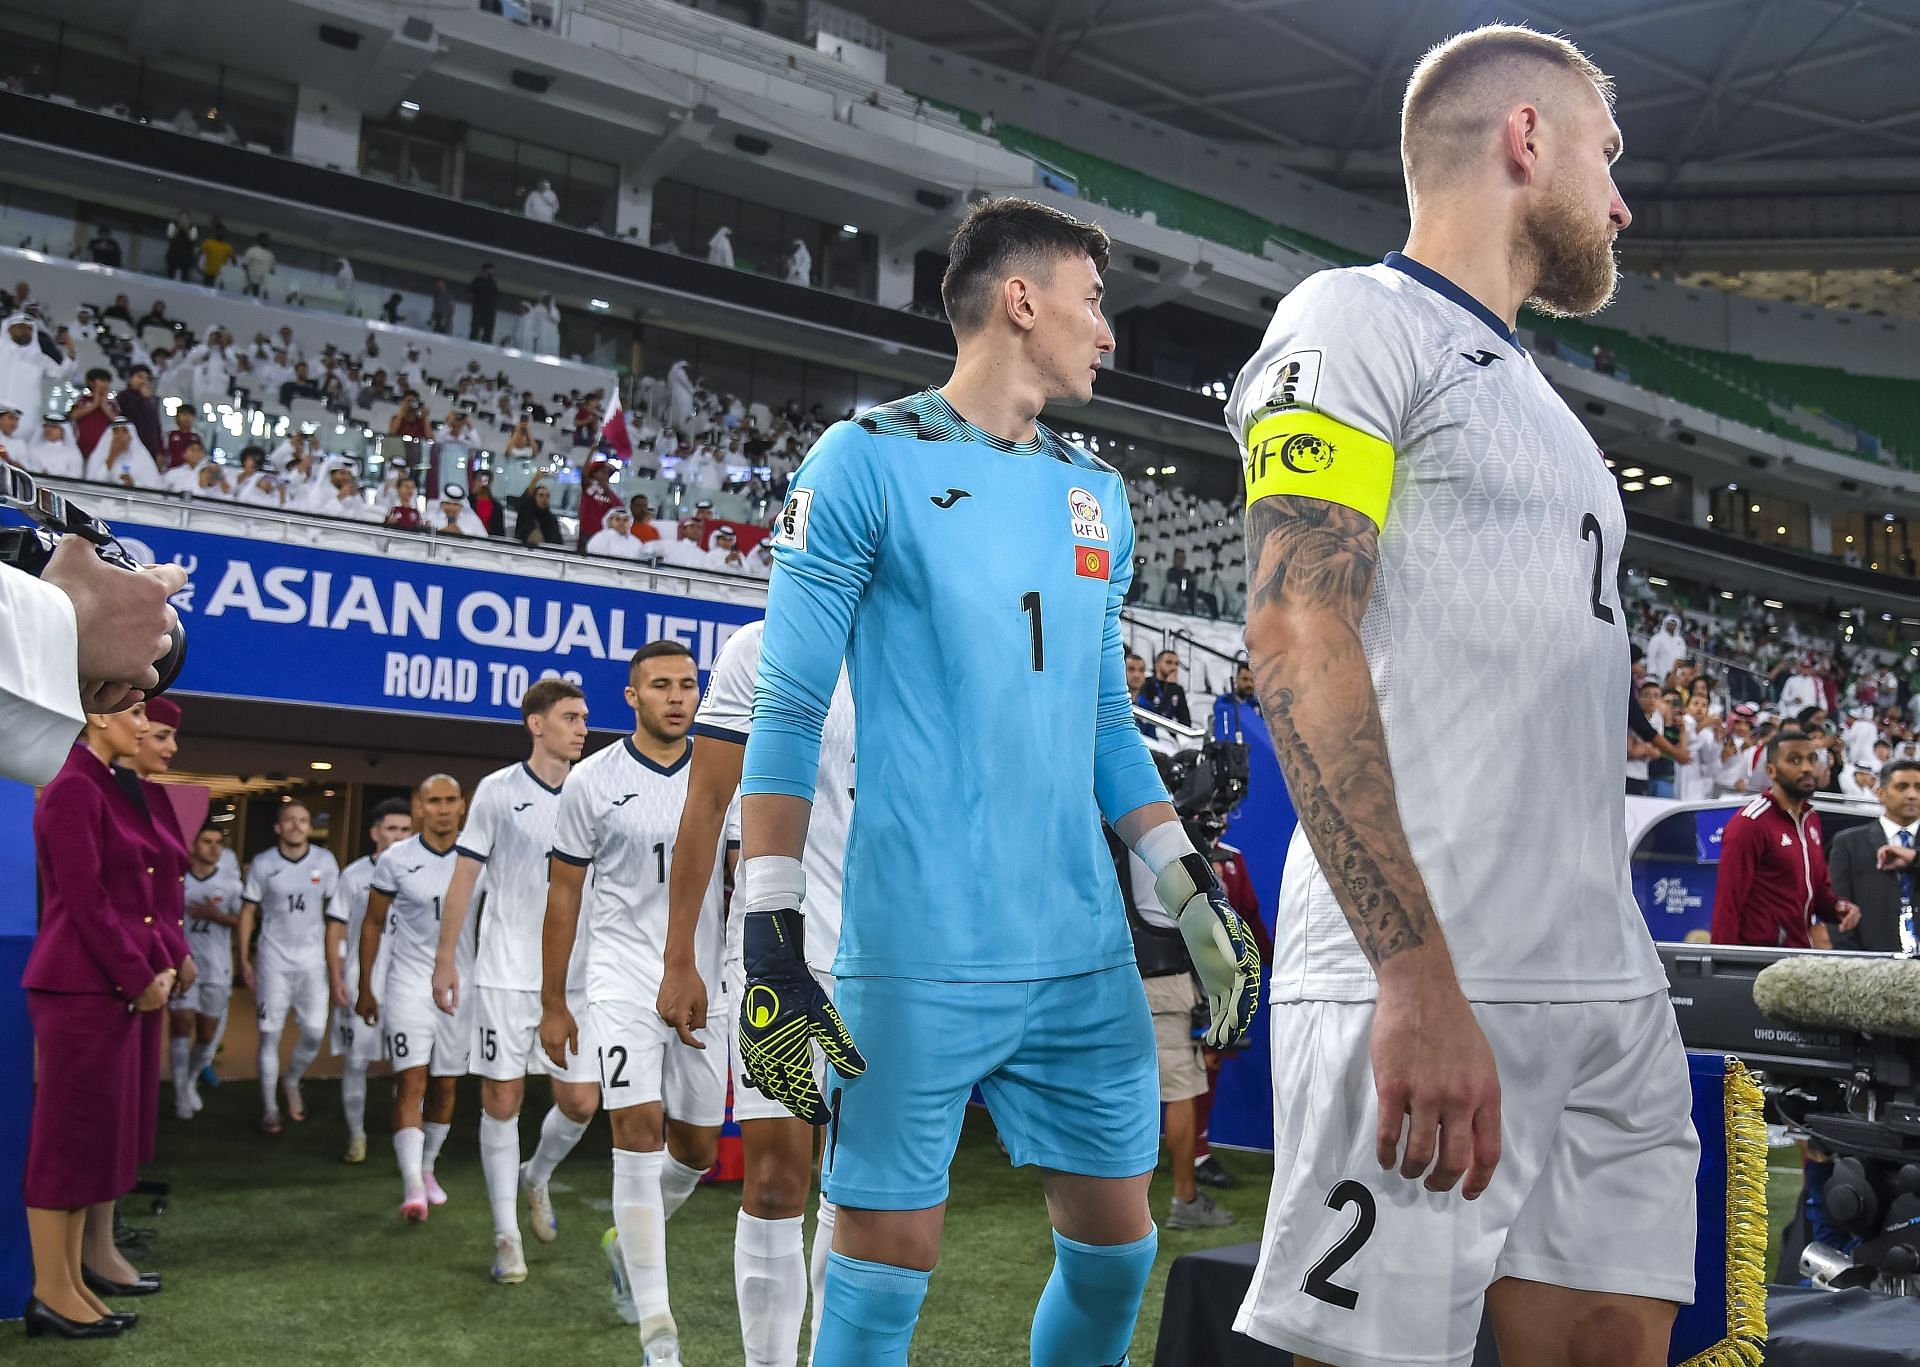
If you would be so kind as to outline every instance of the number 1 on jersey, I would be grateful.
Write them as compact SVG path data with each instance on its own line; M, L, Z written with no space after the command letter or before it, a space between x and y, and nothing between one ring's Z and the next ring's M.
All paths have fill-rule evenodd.
M1031 653L1031 669L1040 673L1044 668L1044 634L1041 595L1038 590L1025 593L1021 600L1021 610L1030 615Z

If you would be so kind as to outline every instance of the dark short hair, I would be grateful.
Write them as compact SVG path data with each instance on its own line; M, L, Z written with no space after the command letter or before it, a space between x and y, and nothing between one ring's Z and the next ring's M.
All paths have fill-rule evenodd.
M1920 760L1900 759L1887 764L1881 770L1879 776L1880 783L1883 789L1893 776L1902 772L1920 773Z
M1765 754L1766 760L1769 765L1775 761L1779 748L1784 744L1798 742L1812 743L1815 739L1797 727L1783 726L1768 739Z
M583 690L569 681L558 678L543 678L532 684L524 693L521 706L523 720L544 714L563 700L585 697Z
M1178 662L1178 652L1170 648L1164 648L1157 652L1154 658L1155 662L1164 657L1171 656Z
M84 378L87 384L91 384L97 379L111 383L114 377L111 371L104 368L95 367L87 370Z
M390 816L400 816L411 820L411 803L406 799L396 797L383 800L370 809L366 816L366 827L370 831Z
M152 376L152 371L151 367L143 363L136 363L128 370L128 379L130 380L135 376L143 373Z
M1640 680L1636 687L1636 692L1643 692L1649 689L1661 691L1663 686L1659 680L1648 677Z
M224 842L225 834L221 827L209 821L204 823L195 834L196 843L199 836L211 833L218 835ZM1920 768L1920 765L1913 765L1912 767Z
M941 298L956 335L974 332L985 325L990 312L990 290L1013 271L1037 269L1050 279L1055 257L1086 255L1102 273L1108 265L1110 244L1106 230L1046 205L1014 196L984 200L974 206L955 232L949 247L949 262L941 283Z
M1812 719L1816 713L1825 711L1824 707L1814 705L1802 709L1795 715L1794 720L1796 724L1804 728L1812 724Z
M636 651L631 659L629 667L629 679L630 683L637 677L641 664L652 659L679 657L693 658L692 651L680 641L664 638L652 642Z

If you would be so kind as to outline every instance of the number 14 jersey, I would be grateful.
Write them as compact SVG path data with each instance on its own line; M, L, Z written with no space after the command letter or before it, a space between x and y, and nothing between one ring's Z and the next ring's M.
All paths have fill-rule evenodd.
M1320 272L1287 296L1235 386L1226 420L1241 449L1250 507L1271 496L1327 500L1362 512L1380 527L1378 569L1359 631L1382 716L1404 830L1442 925L1464 993L1475 1001L1623 1001L1665 988L1664 977L1630 890L1622 805L1629 650L1616 581L1626 522L1615 482L1593 440L1499 318L1442 276L1396 253L1379 266ZM1290 847L1278 905L1273 999L1368 1000L1376 981L1303 834L1323 795L1294 792L1303 819ZM1266 699L1281 756L1288 747L1283 700ZM1261 591L1257 564L1250 563L1250 599Z

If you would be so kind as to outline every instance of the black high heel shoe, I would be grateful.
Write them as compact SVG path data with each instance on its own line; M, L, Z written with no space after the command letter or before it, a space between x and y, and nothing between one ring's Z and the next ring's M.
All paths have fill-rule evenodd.
M135 1328L139 1322L138 1312L128 1311L123 1312L111 1312L103 1318L107 1320L119 1323L123 1331Z
M81 1321L70 1319L54 1311L36 1297L31 1297L27 1304L23 1315L27 1337L34 1338L50 1335L64 1339L102 1339L120 1336L127 1326L111 1316L92 1321Z
M82 1269L84 1285L97 1296L108 1298L135 1297L156 1294L162 1290L158 1274L141 1274L139 1279L131 1283L119 1283L99 1275L83 1265Z

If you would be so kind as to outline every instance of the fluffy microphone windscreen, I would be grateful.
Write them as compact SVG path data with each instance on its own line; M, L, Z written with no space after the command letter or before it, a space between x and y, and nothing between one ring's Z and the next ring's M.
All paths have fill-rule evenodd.
M1754 1002L1766 1016L1792 1025L1854 1031L1880 1036L1920 1040L1920 959L1857 959L1808 954L1790 956L1767 966L1757 975L1753 990Z

